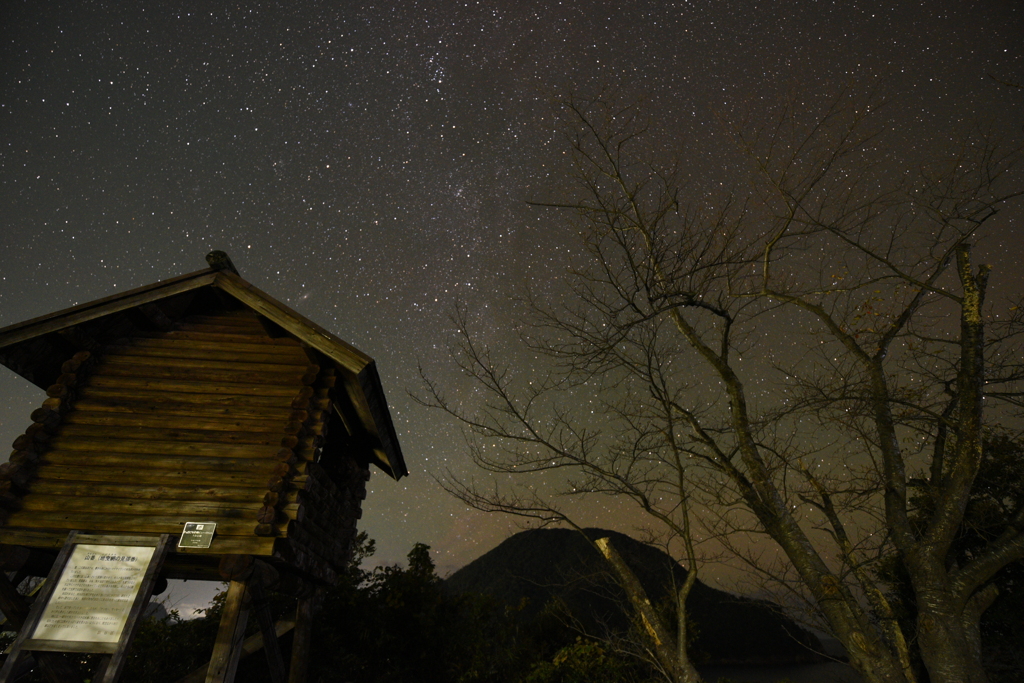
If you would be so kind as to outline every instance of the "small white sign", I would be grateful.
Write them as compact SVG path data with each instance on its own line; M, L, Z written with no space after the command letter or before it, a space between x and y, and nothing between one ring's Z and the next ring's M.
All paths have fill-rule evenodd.
M187 522L178 542L178 548L210 548L216 527L216 522Z

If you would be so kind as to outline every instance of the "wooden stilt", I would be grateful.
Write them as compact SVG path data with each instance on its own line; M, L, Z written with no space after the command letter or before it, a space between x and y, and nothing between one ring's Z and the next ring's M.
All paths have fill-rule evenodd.
M252 592L252 604L263 638L263 646L267 661L269 673L272 683L285 683L286 677L286 671L275 628L266 591L258 577L254 577L250 584L250 588Z
M310 655L314 608L316 604L317 594L312 596L299 599L296 610L296 619L294 631L290 666L289 670L288 683L306 683Z
M241 652L249 610L248 588L244 582L231 581L226 596L219 629L204 683L233 683Z
M242 647L241 658L257 653L263 646L263 634L258 632L244 640ZM209 662L207 662L174 683L204 683L209 666ZM294 628L295 622L293 616L279 621L275 623L275 632L277 637L280 638Z

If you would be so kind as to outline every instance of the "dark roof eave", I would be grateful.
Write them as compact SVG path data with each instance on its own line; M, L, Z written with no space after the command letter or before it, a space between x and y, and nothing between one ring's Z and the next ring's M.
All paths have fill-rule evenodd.
M192 290L211 285L217 276L217 271L209 269L199 271L99 299L25 321L0 329L0 350L22 342L83 323Z

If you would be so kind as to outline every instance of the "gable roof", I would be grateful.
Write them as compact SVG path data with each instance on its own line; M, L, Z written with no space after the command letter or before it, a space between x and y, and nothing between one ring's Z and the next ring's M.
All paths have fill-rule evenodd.
M397 480L408 474L374 360L359 350L242 279L223 252L214 252L207 256L209 268L69 308L0 329L0 362L30 382L45 390L61 375L61 363L78 351L100 352L105 345L129 334L132 329L166 330L195 307L204 305L241 306L255 312L271 337L290 337L321 354L333 365L342 380L335 390L339 398L346 398L351 425L366 452L364 456Z

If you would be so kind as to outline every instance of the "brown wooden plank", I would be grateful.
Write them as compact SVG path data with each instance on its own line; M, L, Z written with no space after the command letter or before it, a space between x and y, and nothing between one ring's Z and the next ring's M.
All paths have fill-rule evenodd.
M97 440L106 439L123 440L126 435L137 441L178 442L193 442L213 445L220 444L279 446L282 438L285 434L287 423L283 421L265 421L254 431L244 428L211 429L207 428L201 429L166 428L151 425L89 424L78 424L68 421L61 427L57 437L51 438L51 447L56 448L72 440L93 439ZM177 422L181 425L194 423L188 418L179 418ZM158 452L168 452L159 448L154 448ZM124 449L132 453L131 447ZM218 454L222 450L218 446Z
M291 402L301 390L294 391L291 396L284 392L276 392L272 395L246 394L220 395L135 389L127 395L120 389L89 386L79 390L75 410L110 411L141 413L192 414L196 411L207 411L211 414L236 414L241 417L271 415L280 408L290 409Z
M209 549L171 549L176 555L210 555L218 557L225 554L246 554L260 556L274 556L276 551L275 544L279 539L253 536L250 529L239 535L227 535L219 527ZM0 527L0 542L7 544L38 548L48 550L59 550L63 545L70 529L53 528L49 529L33 529L10 527ZM214 562L212 572L216 574L216 562Z
M254 519L262 504L261 497L249 502L212 502L183 499L179 500L146 500L88 496L67 496L30 494L24 497L22 512L45 512L135 514L150 516L164 516L185 515L192 519L208 519L212 521L223 518ZM298 504L282 505L282 515L293 515L297 512Z
M263 649L266 656L268 674L273 683L286 683L286 671L271 612L269 598L266 590L259 579L254 579L248 584L252 594L252 609L256 617L260 631L264 638L264 645Z
M187 321L178 322L175 326L175 331L207 333L225 334L248 335L256 337L264 337L269 338L265 330L257 324L256 326L240 326L231 324L227 324L227 321L216 321L209 323L202 323Z
M193 414L185 416L161 413L156 414L148 413L139 414L124 412L99 412L81 409L76 403L76 409L65 416L63 429L73 426L83 426L96 427L117 426L123 428L150 428L154 430L164 430L185 427L190 431L226 431L248 433L272 433L280 437L284 433L283 429L292 413L297 411L277 411L276 419L267 419L267 412L262 419L250 418L244 419L232 414L201 417Z
M45 454L39 472L40 476L50 465L119 468L134 468L135 472L159 470L169 474L174 471L189 471L197 481L205 481L205 472L241 472L258 473L268 478L280 463L272 458L255 455L251 457L216 457L212 455L181 455L126 453L94 452L63 450L55 450Z
M208 456L216 458L238 458L242 459L261 458L274 458L282 448L277 444L265 444L212 443L205 441L181 441L117 438L116 432L105 438L78 436L64 436L62 432L50 441L48 454L59 453L62 460L66 459L65 452L111 453L124 454L142 454L166 456ZM132 435L132 430L122 430L122 436Z
M204 683L233 683L241 651L248 615L247 587L243 582L231 581L225 600L220 624Z
M183 468L177 470L145 469L135 464L119 467L90 465L63 465L49 464L40 468L37 477L30 485L35 486L36 482L47 481L88 482L122 484L129 482L140 485L151 485L176 484L189 485L200 483L210 486L266 487L270 475L259 471L246 471L232 470L220 471Z
M259 366L246 366L242 369L173 366L169 363L155 365L126 362L122 364L118 360L130 360L111 357L98 367L92 379L93 384L99 377L108 378L122 377L156 379L187 380L204 382L249 384L260 385L299 385L306 374L301 368L288 366L272 366L285 370L272 372L263 369Z
M220 362L239 362L259 364L296 365L309 365L309 360L300 349L293 347L283 347L258 345L242 350L229 350L218 347L213 349L192 347L183 343L167 346L146 346L140 345L118 346L108 346L104 353L109 356L143 358L173 358Z
M263 346L275 346L295 348L302 348L301 342L291 337L269 338L259 339L251 335L222 333L224 334L178 331L173 330L164 332L158 332L136 331L131 338L133 344L186 343L196 347L206 346L210 348L231 348L227 345L239 344L250 348L256 345Z
M237 353L243 356L265 356L272 358L290 359L308 356L302 346L294 340L287 344L273 343L278 340L259 340L251 339L246 341L202 340L178 337L152 336L140 337L136 336L127 340L127 346L137 353L147 353L162 354L183 352L201 354Z
M206 325L221 325L255 329L262 331L262 327L255 315L248 311L230 312L225 311L216 314L206 315L197 314L189 316L181 322L188 323Z
M306 359L288 360L274 359L270 362L255 362L242 358L235 354L229 359L218 359L196 358L184 356L164 356L148 354L117 354L110 352L104 355L104 360L96 372L101 372L107 367L126 365L149 365L187 369L205 369L229 372L259 372L270 375L289 375L298 372L303 374L311 368L314 372L319 369Z
M32 511L13 513L9 518L7 524L12 527L31 529L76 529L91 533L164 533L180 535L187 521L197 521L184 513L177 515L140 515L105 513L59 512ZM251 535L254 521L247 519L235 519L222 517L212 521L218 521L217 532L225 535L234 536ZM281 535L288 533L284 529Z
M315 612L314 607L316 602L315 597L300 599L297 604L289 673L288 683L307 683L309 662L311 657L312 631Z
M88 380L91 387L115 389L127 396L134 390L142 390L162 392L177 392L202 395L220 395L243 396L250 394L294 398L299 386L287 386L268 383L226 382L180 379L148 378L143 377L94 375Z
M30 484L29 494L68 496L92 496L144 500L186 500L216 502L239 502L262 501L266 491L266 485L257 487L199 486L140 485L134 482L115 484L88 482L84 483L37 479ZM286 503L298 502L298 491L281 493L281 500Z

